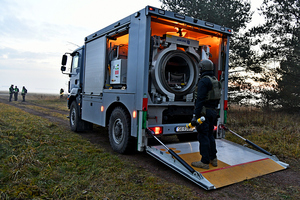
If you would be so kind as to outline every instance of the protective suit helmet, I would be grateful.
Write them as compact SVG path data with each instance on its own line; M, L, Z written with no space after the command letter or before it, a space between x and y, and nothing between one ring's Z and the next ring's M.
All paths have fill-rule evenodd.
M215 70L214 69L213 62L211 60L205 59L206 60L201 60L199 64L200 72L209 71Z

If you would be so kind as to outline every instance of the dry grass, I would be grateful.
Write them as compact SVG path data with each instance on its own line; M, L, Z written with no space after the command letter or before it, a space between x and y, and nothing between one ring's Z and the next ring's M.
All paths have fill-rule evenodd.
M142 168L121 160L118 156L113 155L83 139L78 135L65 130L43 118L32 115L14 107L5 105L0 103L0 199L197 199L199 194L181 185L171 184L146 171ZM228 113L228 127L237 133L279 157L282 161L290 164L296 172L300 173L299 161L300 155L299 148L300 130L299 126L300 120L299 116L280 112L264 112L258 109L252 108L231 107ZM249 198L256 199L297 199L300 192L299 185L280 185L267 181L264 176L239 183L239 188L244 188ZM47 98L38 96L26 99L38 106L24 105L44 113L51 113L51 107L60 110L66 110L66 99L60 100L58 96L47 96ZM230 197L234 199L239 199L244 195L235 191L231 191L230 187L210 192L202 191L200 195L207 199L215 199L215 197ZM245 142L227 131L226 139L242 144ZM38 105L46 107L41 109ZM17 104L22 102L11 102Z
M300 137L300 117L295 114L290 114L281 112L271 111L264 111L254 108L250 108L232 107L228 112L228 124L227 124L230 129L261 147L283 159L289 158L296 159L300 159L300 149L299 145ZM235 136L227 132L226 138L235 142L242 144L244 142Z
M160 198L169 199L173 197L180 199L194 199L195 197L193 193L190 189L183 186L174 185L154 176L145 170L135 166L132 163L124 162L116 156L106 152L102 149L93 145L72 132L67 131L43 118L31 115L17 108L0 103L0 199L106 199L156 199Z

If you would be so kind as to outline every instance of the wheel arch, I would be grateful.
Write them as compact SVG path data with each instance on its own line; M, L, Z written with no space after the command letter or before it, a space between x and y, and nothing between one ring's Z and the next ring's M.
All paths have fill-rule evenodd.
M68 106L69 110L73 101L77 101L76 98L77 100L77 95L75 96L71 96L71 94L68 98Z
M130 122L130 126L131 128L132 120L131 122L132 118L131 113L130 114L129 110L123 103L119 102L115 102L110 105L109 106L106 112L106 118L105 116L106 120L104 121L106 121L105 125L108 126L109 124L109 120L111 115L113 111L116 107L120 107L124 109L124 110L130 117L131 118Z

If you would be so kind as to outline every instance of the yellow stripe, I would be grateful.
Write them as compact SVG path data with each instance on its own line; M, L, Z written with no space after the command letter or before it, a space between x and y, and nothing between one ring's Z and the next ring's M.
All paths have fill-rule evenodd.
M272 160L270 159L266 159L253 162L238 165L222 168L219 170L212 170L202 174L203 176L217 188L225 186L245 180L249 179L274 172L277 171L285 169L285 168L280 165Z
M195 153L181 154L180 157L184 160L185 160L190 166L192 162L199 161L201 160L201 154L200 156L199 152L193 152ZM225 167L229 166L229 165L225 163L218 160L218 167L213 167L211 164L209 165L210 169L206 169L198 168L192 166L192 168L193 168L197 171L201 173L207 171L214 169L222 168Z
M274 161L267 158L265 159L255 161L232 166L218 160L218 167L213 167L211 164L209 165L210 169L193 168L197 171L201 173L205 178L217 188L223 187L231 184L239 182L259 176L271 173L277 171L286 169ZM179 156L186 161L190 166L192 162L199 161L201 158L199 152L194 152L196 153L182 154Z

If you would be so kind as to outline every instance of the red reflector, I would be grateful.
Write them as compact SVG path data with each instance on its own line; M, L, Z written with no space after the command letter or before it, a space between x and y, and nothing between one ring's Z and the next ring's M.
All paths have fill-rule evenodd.
M228 32L231 32L230 28L229 30L228 28Z
M149 7L150 12L151 11L155 11L155 9L151 7Z
M228 110L228 101L226 100L224 100L224 110Z
M143 111L147 111L148 105L148 98L143 98L143 105L142 109Z
M163 130L163 128L161 127L152 127L148 128L151 129L155 134L156 135L162 134Z
M221 79L222 71L220 70L218 70L218 81L222 80Z

